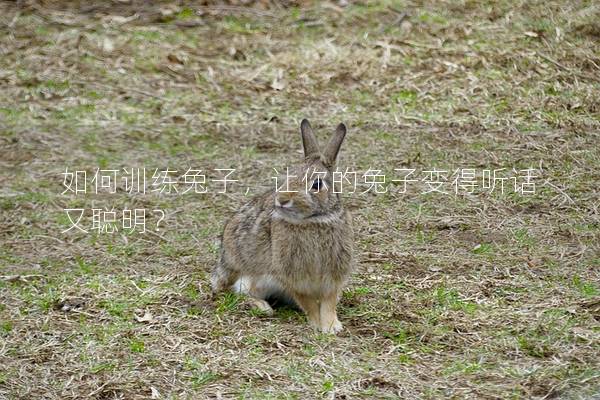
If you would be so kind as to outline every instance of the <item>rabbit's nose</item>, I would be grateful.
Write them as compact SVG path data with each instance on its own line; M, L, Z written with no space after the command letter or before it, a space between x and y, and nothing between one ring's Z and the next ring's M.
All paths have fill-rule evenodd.
M275 201L275 205L278 207L288 208L292 207L293 204L293 200L291 199L282 199L276 198Z

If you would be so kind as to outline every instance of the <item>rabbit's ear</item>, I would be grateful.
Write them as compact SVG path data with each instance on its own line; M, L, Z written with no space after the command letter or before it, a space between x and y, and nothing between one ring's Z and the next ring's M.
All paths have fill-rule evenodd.
M301 131L304 153L305 157L318 157L320 154L318 143L309 122L306 118L301 121Z
M346 126L341 122L337 127L335 132L324 151L324 158L326 163L331 166L334 166L342 143L345 137L347 131Z

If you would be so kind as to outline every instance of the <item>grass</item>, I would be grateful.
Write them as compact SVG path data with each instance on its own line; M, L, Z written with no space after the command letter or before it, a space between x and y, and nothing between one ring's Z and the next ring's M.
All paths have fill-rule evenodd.
M113 8L98 3L91 13L70 2L47 2L39 6L0 3L0 287L0 398L325 398L425 398L585 399L600 394L600 260L598 203L600 116L599 7L588 1L563 2L499 1L423 2L389 1L351 2L343 7L337 2L228 6L215 2L152 5L141 8L123 1ZM338 313L346 330L334 337L313 332L297 309L282 307L272 317L249 308L246 298L229 293L211 298L208 276L219 254L219 235L226 219L249 197L271 186L273 173L300 156L299 120L309 118L322 140L342 121L350 128L339 165L358 172L379 168L386 176L385 193L366 192L364 182L344 200L354 217L359 265L341 299ZM179 178L190 168L203 171L207 193L126 193L122 180L116 193L95 192L90 181L85 194L62 193L65 168L92 176L99 169L147 168L149 184L155 171L170 170ZM504 169L504 173L536 168L535 194L483 189L454 191L455 170L474 169L477 181L484 172ZM115 210L117 227L122 223L123 209L147 209L146 232L118 229L111 234L94 229L92 208ZM86 208L81 224L90 232L62 232L70 223L64 208ZM434 192L424 179L432 169L448 171L443 193ZM221 168L236 168L232 190L220 195ZM415 170L405 188L400 180L409 168Z

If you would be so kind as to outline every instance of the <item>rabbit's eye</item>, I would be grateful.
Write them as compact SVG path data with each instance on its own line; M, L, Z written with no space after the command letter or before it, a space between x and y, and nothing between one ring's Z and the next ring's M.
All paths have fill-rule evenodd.
M315 191L319 191L323 189L325 185L324 185L323 181L319 178L315 180L314 180L312 185L311 190Z

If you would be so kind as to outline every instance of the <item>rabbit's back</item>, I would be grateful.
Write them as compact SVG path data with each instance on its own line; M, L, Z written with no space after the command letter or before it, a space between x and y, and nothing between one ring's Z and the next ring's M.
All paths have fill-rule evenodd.
M267 206L269 201L266 194L255 198L241 208L227 223L223 232L221 262L226 264L231 268L247 275L259 275L267 273L271 270L271 223L270 216L272 209Z

